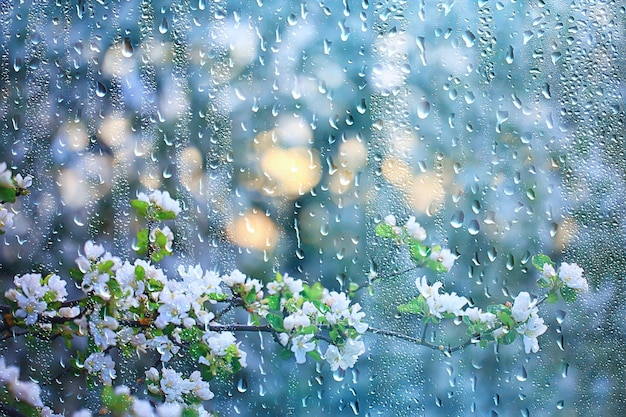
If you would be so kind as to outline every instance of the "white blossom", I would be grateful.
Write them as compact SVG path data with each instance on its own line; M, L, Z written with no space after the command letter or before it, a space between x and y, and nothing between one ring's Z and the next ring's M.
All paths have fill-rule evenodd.
M519 323L525 322L530 315L535 311L536 311L535 302L531 302L530 296L528 292L520 292L514 301L513 305L511 309L512 316L515 321Z
M116 378L115 364L111 357L101 352L94 352L85 360L84 365L85 369L92 375L100 375L101 379L105 385L112 385L112 380Z
M561 280L570 288L582 291L588 291L588 284L586 280L583 276L583 269L575 263L570 264L563 262L559 269L558 275Z
M292 343L291 350L295 355L296 363L300 364L305 363L306 359L306 353L315 349L316 345L314 341L311 341L314 335L310 334L305 334L303 335L298 335L292 338Z
M16 184L18 188L25 189L30 188L32 185L33 177L27 174L24 178L21 174L18 173L14 178Z
M405 225L405 227L410 235L415 239L420 241L424 241L427 236L426 230L417 222L414 216L410 216Z
M454 264L456 257L449 249L442 249L438 251L433 250L430 256L430 259L434 260L442 264L447 271L450 271Z
M0 205L0 229L7 228L5 229L9 229L13 226L14 220L14 213L5 208L1 203Z
M547 326L544 324L544 320L538 316L534 311L530 316L526 323L523 324L517 328L518 333L522 334L525 351L527 354L531 352L536 353L539 349L537 337L543 334L547 330Z
M12 174L11 170L7 169L7 165L5 162L1 162L0 165L0 186L7 188L11 188L15 186L14 185L12 179Z

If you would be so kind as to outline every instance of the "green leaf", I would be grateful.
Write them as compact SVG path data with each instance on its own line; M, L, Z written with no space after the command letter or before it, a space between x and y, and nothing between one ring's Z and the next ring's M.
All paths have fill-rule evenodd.
M203 333L201 329L197 327L192 327L190 328L183 328L180 333L180 337L182 341L189 342L195 342L201 339Z
M183 410L182 417L199 417L199 413L196 409L192 408L186 408Z
M205 356L207 352L207 348L205 344L198 342L196 342L189 345L188 353L190 357L194 362L198 362L198 360L201 356Z
M499 339L499 342L505 345L506 345L510 344L514 342L517 336L517 332L513 330L511 330Z
M11 187L0 187L0 201L10 203L14 203L16 200L16 193L15 188Z
M551 291L547 294L546 302L553 304L557 302L558 302L558 295L555 290Z
M276 272L275 278L275 282L276 281L280 283L283 282L283 278L282 275L278 272Z
M159 262L164 258L165 254L163 251L158 251L160 252L153 252L150 257L152 263L157 263Z
M539 271L543 271L544 265L548 264L554 267L555 265L550 258L546 255L542 254L539 254L532 257L532 263Z
M381 223L376 226L375 230L377 235L384 238L396 238L396 234L393 231L392 226L391 226L386 223Z
M313 351L308 351L307 354L309 356L317 361L321 361L321 359L322 359L320 355L316 350L311 350Z
M70 268L68 272L70 277L76 281L80 282L83 280L84 274L77 268Z
M316 333L318 329L316 325L314 324L301 328L299 333L306 334L314 334Z
M246 294L244 298L244 302L247 304L252 304L256 299L256 292L253 290L252 290Z
M284 327L283 318L280 316L276 314L270 313L268 313L266 317L267 322L268 322L273 329L280 332L284 332L285 331Z
M130 204L141 216L146 217L147 215L148 210L149 206L149 203L141 200L135 199L131 200Z
M569 287L562 287L560 291L563 300L569 303L576 301L578 295L576 291L573 289Z
M109 272L114 265L115 265L113 260L108 260L103 263L98 264L98 272L102 273Z
M498 319L506 326L512 329L516 326L516 322L513 318L509 309L500 310L497 314Z
M267 297L268 303L268 307L271 311L272 310L276 311L280 309L280 296L276 294L271 296Z
M548 288L552 286L550 282L544 277L541 277L537 282L538 287L541 288Z
M172 211L165 211L159 210L156 214L156 218L159 220L171 220L176 218L176 214Z
M399 305L397 309L400 313L417 314L424 314L428 313L424 309L423 297L421 295L411 300L407 303Z
M428 247L422 244L418 241L414 239L408 239L407 246L412 259L415 263L419 265L423 264L430 254L431 249Z
M303 294L306 299L310 301L316 300L320 300L324 292L324 288L320 282L316 282L311 286L304 284L303 289Z
M134 270L135 276L137 281L143 281L145 277L145 270L141 265L137 265Z

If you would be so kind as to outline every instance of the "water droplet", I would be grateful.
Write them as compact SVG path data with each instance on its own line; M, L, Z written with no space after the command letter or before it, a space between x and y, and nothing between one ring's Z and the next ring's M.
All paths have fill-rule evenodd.
M95 92L97 97L104 97L106 94L107 90L105 85L99 81L97 81L96 84L96 88Z
M298 20L296 15L292 13L288 16L287 21L290 26L294 26L297 24L297 20Z
M122 55L127 58L129 58L133 56L134 50L130 38L126 37L123 39L122 46Z
M477 220L473 219L474 220L471 220L468 226L468 231L470 235L476 235L478 234L480 230L480 226Z
M564 402L565 401L561 400L557 402L556 407L556 408L560 410L564 408Z
M356 108L358 113L360 114L364 114L365 113L367 109L367 105L365 100L366 99L362 98Z
M345 370L339 368L333 372L333 379L338 382L340 382L344 380L345 378Z
M511 46L509 46L506 53L505 58L505 60L507 64L512 64L514 60L514 48Z
M165 16L163 18L159 26L159 32L162 34L164 34L168 32L169 28L169 24Z
M239 100L244 101L246 100L246 96L244 91L240 88L239 87L235 87L235 95Z
M429 102L425 100L423 100L418 104L417 109L417 114L420 119L424 119L427 118L430 112L431 106Z
M565 362L562 364L561 371L561 375L563 378L567 378L567 372L568 374L569 364Z
M527 371L525 367L523 366L521 366L521 367L517 374L516 375L516 379L521 382L526 381L528 377Z
M462 38L466 46L466 47L470 48L474 45L476 38L476 37L471 31L467 30L463 33Z
M451 219L450 222L451 226L456 229L462 227L464 220L464 212L461 210L459 210L453 214Z
M240 378L237 384L237 390L242 393L246 392L248 389L248 384L246 379L244 378Z
M513 254L509 254L507 258L506 266L507 270L512 270L514 267L515 263L515 259Z
M490 247L487 252L488 257L491 262L494 262L497 256L497 252L495 247Z

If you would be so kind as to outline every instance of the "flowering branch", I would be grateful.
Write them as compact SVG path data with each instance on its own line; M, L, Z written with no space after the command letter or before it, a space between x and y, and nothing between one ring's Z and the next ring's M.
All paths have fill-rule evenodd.
M71 361L73 372L85 374L90 381L103 383L102 400L104 407L114 415L137 416L149 415L154 411L151 402L133 396L127 387L114 385L117 373L112 351L125 358L148 354L158 357L154 367L144 370L147 391L160 402L159 415L207 416L203 402L214 398L209 382L217 376L232 374L247 366L246 355L234 333L243 332L269 332L281 348L281 357L305 364L307 358L327 362L332 370L352 368L366 349L361 336L366 332L395 338L449 354L474 344L484 347L490 342L509 344L520 334L527 353L539 351L537 339L548 328L538 314L538 306L545 302L555 302L560 298L571 301L588 286L578 265L563 263L559 268L545 255L534 256L533 264L543 274L537 284L547 292L543 298L532 300L527 292L522 292L511 302L489 306L484 310L468 306L468 299L453 293L443 292L442 282L429 283L424 276L416 279L417 296L396 308L400 313L416 315L422 322L421 337L368 326L360 304L351 302L351 296L376 281L426 268L441 273L450 271L456 258L448 249L426 243L426 232L411 216L403 226L398 226L393 215L376 227L377 234L407 248L414 266L384 277L371 272L366 283L352 285L346 293L329 290L318 283L309 284L281 273L265 284L236 270L223 274L197 266L179 266L176 278L169 278L166 271L156 266L164 257L172 255L174 235L171 229L161 223L175 218L182 210L168 192L154 191L149 194L140 193L130 204L147 226L137 232L133 248L143 259L123 260L91 241L86 242L69 275L84 294L80 299L68 300L67 281L56 274L29 273L15 276L14 285L4 295L9 304L0 304L2 319L0 331L6 332L5 339L29 332L49 338L63 338L69 348L78 340L87 340L86 348L78 348ZM29 416L59 417L41 402L39 384L19 381L17 368L8 366L0 356L0 388L10 395L0 396L0 411L14 410ZM424 340L429 326L448 319L466 324L467 341L455 346ZM32 179L14 176L0 164L0 199L11 202L23 194ZM188 376L172 359L182 354L181 350L198 365ZM220 322L235 308L248 313L248 324ZM1 227L10 226L13 216L2 216L3 205L0 212Z

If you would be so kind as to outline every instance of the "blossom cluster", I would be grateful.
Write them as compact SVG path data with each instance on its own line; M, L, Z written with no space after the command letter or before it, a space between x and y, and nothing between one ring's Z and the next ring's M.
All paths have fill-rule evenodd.
M345 370L354 366L358 357L365 352L365 346L360 336L368 330L368 324L361 320L366 316L358 302L353 304L344 292L330 291L326 288L320 289L312 289L298 279L293 279L286 274L282 276L277 274L276 280L267 284L269 296L267 300L271 309L279 305L290 314L283 317L273 312L267 313L263 312L275 329L279 331L278 338L279 342L293 353L297 363L305 363L307 353L316 358L315 350L318 346L320 340L316 336L318 329L327 328L330 340L325 353L322 357L330 364L332 371L340 368Z
M455 263L456 257L448 248L442 248L438 245L430 246L424 243L427 237L426 231L416 220L415 216L410 216L403 226L399 226L394 215L390 214L384 217L384 222L377 225L376 232L379 236L392 239L401 245L406 245L410 253L412 259L418 266L422 266L433 270L437 272L447 272L451 270Z
M196 266L178 266L174 278L156 264L173 253L174 232L158 222L175 218L182 211L179 203L166 192L155 191L149 194L140 193L130 204L149 225L138 232L133 247L142 258L131 261L112 255L101 245L87 240L69 273L83 294L78 300L68 300L68 283L57 274L42 275L35 273L14 276L14 287L4 293L10 305L0 305L6 331L14 326L38 329L38 334L63 337L69 346L74 338L87 339L72 360L73 370L86 374L93 382L102 382L102 404L116 416L210 416L201 403L214 397L209 382L212 378L234 373L247 365L247 355L235 335L236 330L255 330L269 332L282 348L281 356L302 364L309 358L326 361L332 371L351 369L366 349L361 336L368 330L381 333L380 329L370 329L360 304L354 303L346 293L325 288L319 282L311 284L278 272L272 281L264 283L236 269L226 274ZM528 292L522 292L511 302L488 306L485 311L470 304L466 297L443 291L443 283L436 281L432 286L424 276L415 280L419 296L398 307L399 312L420 315L423 326L454 317L457 324L465 323L470 342L484 347L489 342L508 344L522 336L526 353L539 351L538 337L548 329L537 310L542 301L555 302L560 296L567 301L573 301L577 294L589 288L579 265L563 263L558 268L545 254L533 257L533 265L543 273L537 284L548 291L543 299L533 299ZM427 233L412 215L401 227L390 214L376 228L377 234L407 248L414 264L439 272L447 272L453 267L456 257L450 250L425 243ZM147 392L161 401L160 406L133 396L129 387L113 385L117 377L114 349L123 360L148 354L158 359L156 365L145 371ZM20 404L32 407L42 417L61 417L41 402L41 387L34 383L19 381L17 368L6 365L0 356L0 387ZM6 166L0 165L0 201L14 201L30 184L31 178L12 177ZM232 309L241 309L248 313L247 324L221 323ZM198 365L187 377L176 368L189 359ZM93 416L91 410L80 410L71 417ZM423 345L444 350L442 346L417 340Z
M5 233L6 229L13 227L14 219L14 213L8 207L7 203L11 203L15 202L17 196L24 195L28 193L27 189L32 185L32 177L29 175L23 176L20 174L13 175L11 170L7 166L6 162L0 162L0 234Z
M15 307L13 314L13 318L19 322L23 321L25 325L32 325L36 323L40 317L50 318L55 317L75 317L78 313L77 308L67 307L60 307L67 297L66 284L68 283L55 274L51 274L42 278L41 274L34 273L31 273L20 276L15 276L14 281L15 287L8 290L4 294L6 299L14 303Z

